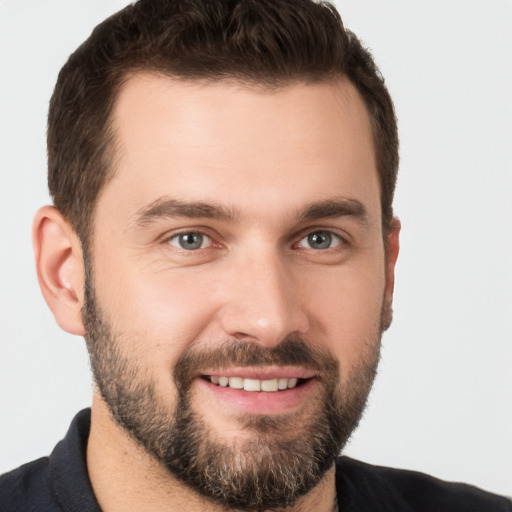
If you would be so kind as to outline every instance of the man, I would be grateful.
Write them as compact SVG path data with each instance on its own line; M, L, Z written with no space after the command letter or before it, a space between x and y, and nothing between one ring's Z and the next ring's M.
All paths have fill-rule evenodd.
M40 209L33 225L39 285L58 323L66 331L86 337L96 386L91 410L80 413L50 458L31 463L2 477L0 505L7 510L511 510L509 501L472 488L439 482L425 476L370 466L337 456L360 419L376 370L382 332L389 326L400 223L393 217L392 202L398 164L398 142L392 101L370 56L342 25L334 9L307 1L181 2L141 0L101 24L61 70L50 108L48 137L49 183L55 206Z

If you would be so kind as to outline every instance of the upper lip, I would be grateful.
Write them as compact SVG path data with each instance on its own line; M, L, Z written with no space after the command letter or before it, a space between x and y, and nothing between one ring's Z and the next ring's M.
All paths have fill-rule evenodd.
M315 377L317 373L316 371L302 367L288 366L264 366L260 367L234 367L215 369L202 371L200 375L205 376L230 377L239 377L251 379L266 380L285 378L296 378L307 379Z

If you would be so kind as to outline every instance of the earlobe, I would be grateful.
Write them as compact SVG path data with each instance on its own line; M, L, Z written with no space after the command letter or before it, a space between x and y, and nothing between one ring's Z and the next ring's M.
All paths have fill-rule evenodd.
M386 291L392 296L394 284L394 277L395 267L399 252L399 236L401 228L401 224L398 218L396 217L392 219L389 231L387 235L386 254L386 275L387 285L389 285L390 289Z
M381 330L384 331L388 329L391 324L393 315L392 307L395 276L395 267L399 252L399 236L401 228L401 224L398 218L393 218L387 234L386 244L385 271L386 283L385 285L383 311L381 321Z
M80 241L72 228L59 211L50 206L45 206L36 213L33 226L33 242L38 280L44 297L57 322L62 329L72 334L81 335L85 334L81 316L81 310L83 302L83 293L84 277L82 251Z

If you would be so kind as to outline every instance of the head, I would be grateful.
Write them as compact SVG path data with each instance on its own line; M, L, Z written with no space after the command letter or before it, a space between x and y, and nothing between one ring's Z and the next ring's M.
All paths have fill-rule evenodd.
M43 211L36 219L36 251L41 286L61 326L86 338L96 385L114 424L128 434L177 479L209 499L237 509L258 510L288 506L319 484L358 422L376 372L382 331L389 325L394 265L398 250L398 224L392 219L392 200L398 162L396 124L391 100L371 57L354 35L346 32L336 11L330 5L304 1L177 2L140 0L102 23L63 67L51 102L48 133L50 189L57 209Z

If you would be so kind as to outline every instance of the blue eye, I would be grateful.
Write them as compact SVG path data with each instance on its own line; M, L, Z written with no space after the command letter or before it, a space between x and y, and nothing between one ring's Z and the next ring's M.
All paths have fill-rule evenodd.
M342 240L339 236L327 231L319 231L310 233L299 242L299 246L305 248L317 250L324 250L332 248L341 245Z
M168 241L169 244L184 250L191 251L204 248L210 245L211 241L210 237L201 233L193 232L185 232L187 233L182 233L172 236Z

